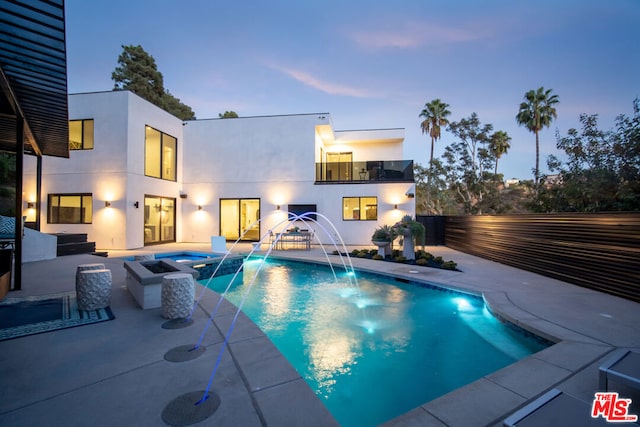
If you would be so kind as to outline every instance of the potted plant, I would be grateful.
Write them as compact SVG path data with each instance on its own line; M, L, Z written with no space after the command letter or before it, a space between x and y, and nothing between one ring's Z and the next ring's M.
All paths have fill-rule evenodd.
M392 227L395 231L396 235L402 237L403 251L403 255L408 260L415 260L415 245L419 244L424 245L425 237L425 227L419 222L415 220L409 215L405 215L402 219Z
M397 237L395 230L391 227L387 225L384 225L377 228L374 232L371 238L373 244L378 246L378 254L384 257L391 255L392 245L393 240Z

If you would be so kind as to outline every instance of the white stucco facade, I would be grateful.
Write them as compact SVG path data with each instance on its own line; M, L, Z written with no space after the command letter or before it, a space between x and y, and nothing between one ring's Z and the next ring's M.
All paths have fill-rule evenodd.
M378 162L403 160L404 129L349 131L335 131L328 113L183 121L127 91L72 94L69 99L69 120L94 120L93 150L71 150L69 159L43 157L40 221L44 233L86 233L99 249L131 249L145 246L149 207L142 206L146 197L155 196L175 200L175 228L170 237L177 242L208 242L211 236L222 235L222 200L252 199L257 207L247 214L260 220L260 237L287 218L287 205L315 205L318 212L330 219L346 244L368 244L373 230L381 224L393 224L405 214L415 215L415 199L405 196L413 184L412 178L372 180L370 176ZM145 176L145 126L177 139L176 181ZM48 196L52 194L90 194L92 198L92 221L87 224L53 224L48 216ZM324 175L316 176L317 165L326 162L331 153L349 153L353 169L362 167L362 174L351 173L349 180L326 182ZM343 220L343 201L345 197L377 198L377 214L374 220ZM36 201L36 163L34 158L25 157L24 201ZM26 209L28 220L34 220L34 209Z

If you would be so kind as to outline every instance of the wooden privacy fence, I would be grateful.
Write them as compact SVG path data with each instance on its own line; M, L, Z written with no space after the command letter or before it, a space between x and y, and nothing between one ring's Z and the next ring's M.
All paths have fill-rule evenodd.
M465 216L445 217L445 244L450 248L588 288L640 302L640 213L609 213L587 214L568 213L564 214L538 214L491 216Z

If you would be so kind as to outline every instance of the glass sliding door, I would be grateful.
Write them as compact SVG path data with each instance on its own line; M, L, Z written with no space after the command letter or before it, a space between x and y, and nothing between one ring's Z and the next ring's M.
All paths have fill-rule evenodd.
M243 241L259 241L260 237L260 225L256 222L260 217L260 199L220 199L220 233L229 241L237 241L241 236Z
M151 244L175 242L175 198L166 198L158 196L145 196L144 203L144 244Z
M344 152L342 153L327 153L326 176L326 181L352 181L352 169L353 157L351 152Z

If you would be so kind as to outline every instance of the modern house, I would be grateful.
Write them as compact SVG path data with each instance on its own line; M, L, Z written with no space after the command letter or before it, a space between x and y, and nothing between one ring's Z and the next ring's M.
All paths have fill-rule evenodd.
M288 213L317 212L330 220L346 244L369 244L371 234L378 225L395 223L405 214L415 215L413 161L403 159L404 129L335 131L329 113L182 121L129 91L110 91L68 95L70 158L46 158L41 165L41 200L36 204L36 162L26 157L24 172L24 205L28 223L39 219L41 231L47 233L84 233L101 249L131 249L165 242L208 242L211 236L224 236L227 241L257 241L272 231L277 232L287 226ZM298 227L314 229L318 237L325 232L313 223L296 223ZM337 237L333 231L321 241Z

